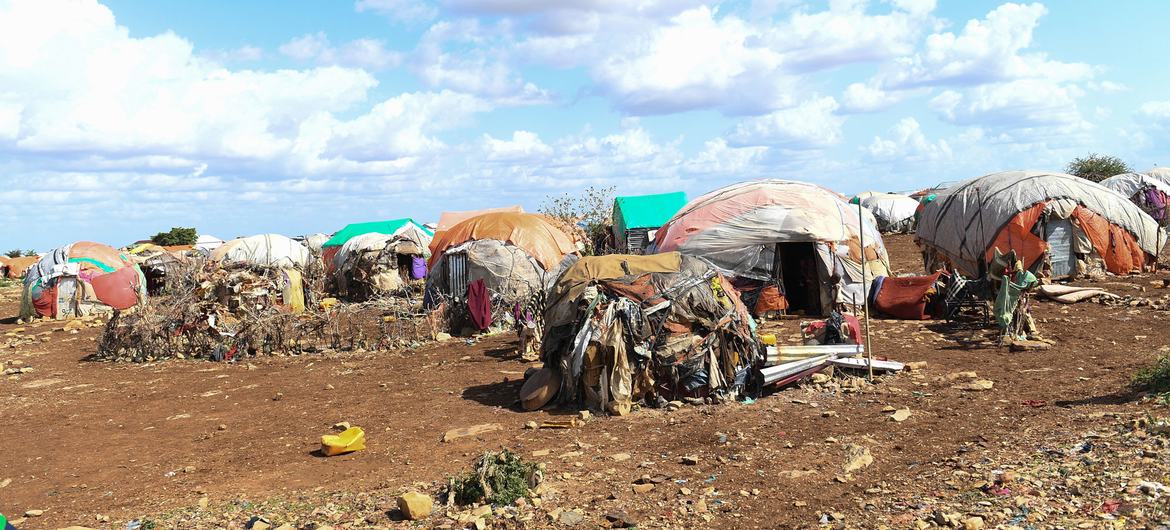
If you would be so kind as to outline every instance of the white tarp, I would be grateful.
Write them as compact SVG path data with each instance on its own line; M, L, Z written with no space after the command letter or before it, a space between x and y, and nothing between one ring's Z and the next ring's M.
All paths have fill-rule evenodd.
M197 238L194 248L208 252L213 251L224 243L224 240L214 236L206 234L200 234Z
M226 265L233 264L241 264L266 267L305 267L311 259L310 251L303 245L285 236L277 234L262 234L233 240L226 242L212 253L212 259L221 262Z
M917 200L904 195L885 193L866 193L859 195L861 205L871 211L877 221L879 229L885 232L910 232L913 227L914 215L919 204Z
M1158 244L1166 238L1160 237L1157 223L1126 197L1102 185L1068 174L1040 171L1007 171L967 180L937 193L937 199L925 206L917 226L917 239L942 253L957 266L970 273L979 270L978 264L1002 228L1019 213L1038 203L1059 199L1070 199L1135 235L1138 245L1150 255L1158 255Z
M1151 186L1170 196L1170 183L1160 178L1145 174L1137 173L1124 173L1106 179L1100 182L1100 184L1113 190L1118 192L1126 197L1131 198L1146 186ZM1166 176L1170 177L1170 173Z
M312 251L316 252L320 252L324 243L330 239L330 236L322 233L315 233L303 236L303 244Z
M1170 167L1156 167L1144 172L1144 174L1157 178L1170 185Z

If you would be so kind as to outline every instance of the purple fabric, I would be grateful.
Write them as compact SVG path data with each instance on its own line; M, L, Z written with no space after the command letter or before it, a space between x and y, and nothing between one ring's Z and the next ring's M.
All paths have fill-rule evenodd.
M411 270L410 277L415 280L424 279L427 275L427 262L423 257L412 256Z
M483 279L477 279L468 286L467 298L468 308L473 322L478 330L485 330L492 324L492 313L490 296Z
M1151 214L1157 221L1161 222L1166 220L1166 213L1167 199L1166 195L1156 188L1151 187L1147 187L1145 191L1145 201Z

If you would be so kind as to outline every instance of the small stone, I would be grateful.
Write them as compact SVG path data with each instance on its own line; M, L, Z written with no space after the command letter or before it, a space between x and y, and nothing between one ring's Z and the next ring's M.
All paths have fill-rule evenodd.
M609 456L610 459L616 462L623 462L630 459L631 455L628 453L617 453Z
M227 429L227 425L225 424L220 424L217 426L217 430L222 431L228 430Z
M610 524L610 528L633 528L637 526L637 521L629 516L626 512L619 510L614 510L616 511L607 512L604 517Z
M568 526L574 526L584 521L584 514L578 510L567 510L560 513L558 520L561 524Z
M279 401L283 399L283 394L279 392L273 396L272 400L275 401Z
M926 368L928 364L926 361L917 361L905 363L905 368L909 371L920 371Z
M527 421L524 426L525 429L533 430L539 428L539 424L537 422L533 421Z
M687 496L691 495L692 491L688 488L684 487L681 487L679 491L680 495Z
M680 458L679 462L684 465L697 465L701 459L696 455L685 455Z
M198 504L199 508L204 509L208 508L209 502L209 498L205 496L203 497L202 497L198 500Z
M655 486L653 483L640 483L638 484L632 484L632 489L635 493L642 494L648 493L654 490Z
M326 384L324 387L325 390L333 390L336 388L331 384Z
M845 446L846 454L846 459L844 467L844 473L850 473L867 467L873 464L874 460L868 448L856 445L850 444Z
M351 423L343 421L336 423L332 426L334 430L343 431L347 430L351 428Z
M580 420L585 421L590 421L593 417L592 413L588 410L583 410L578 413Z
M907 420L911 415L911 410L908 408L903 408L895 411L890 417L891 420L895 422L901 422Z
M39 517L44 514L44 510L36 509L30 509L32 510L27 510L24 514L25 517Z
M982 517L975 516L963 520L963 526L964 530L981 530L985 528L985 523Z
M433 499L428 495L412 491L398 497L397 502L399 509L406 518L412 520L416 520L424 518L430 515L433 507Z
M269 530L272 528L271 524L266 521L262 519L258 519L253 521L251 525L249 526L250 530Z
M196 471L196 467L191 465L183 467L183 472L185 473L189 473L187 474L193 473Z

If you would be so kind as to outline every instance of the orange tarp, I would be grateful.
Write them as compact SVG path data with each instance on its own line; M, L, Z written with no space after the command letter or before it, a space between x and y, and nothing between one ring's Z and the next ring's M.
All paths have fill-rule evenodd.
M1041 202L1017 214L999 233L985 254L985 261L990 262L994 257L996 247L1003 253L1014 250L1025 268L1031 268L1035 263L1049 248L1047 242L1035 235L1031 231L1045 210L1046 203Z
M1140 272L1145 264L1145 254L1138 244L1134 236L1122 228L1111 223L1103 217L1079 205L1073 212L1073 217L1077 220L1080 227L1104 261L1107 271L1116 274L1127 274L1133 272Z
M18 257L9 259L7 264L8 268L7 275L8 278L22 278L30 267L36 264L40 257L38 256L29 256L25 257Z
M524 250L547 270L556 266L566 254L576 252L576 247L568 236L538 215L512 212L498 212L484 214L467 219L436 235L430 246L431 255L428 262L428 267L433 267L438 258L448 249L473 240L493 239L503 241Z
M523 213L523 209L519 206L511 206L509 207L490 208L478 210L456 211L442 212L435 231L437 236L437 232L448 230L457 224L470 218L489 213L498 213L502 212Z

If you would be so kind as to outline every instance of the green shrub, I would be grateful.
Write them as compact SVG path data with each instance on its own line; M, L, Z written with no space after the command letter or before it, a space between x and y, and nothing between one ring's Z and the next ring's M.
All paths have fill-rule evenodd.
M1170 392L1170 357L1164 356L1160 356L1154 363L1138 370L1133 377L1132 382L1133 387L1136 389L1160 394Z
M530 486L534 486L539 480L539 464L526 462L506 449L500 452L487 451L476 460L474 470L450 479L449 489L458 504L463 505L478 503L488 503L496 505L508 505L520 498L528 495Z

